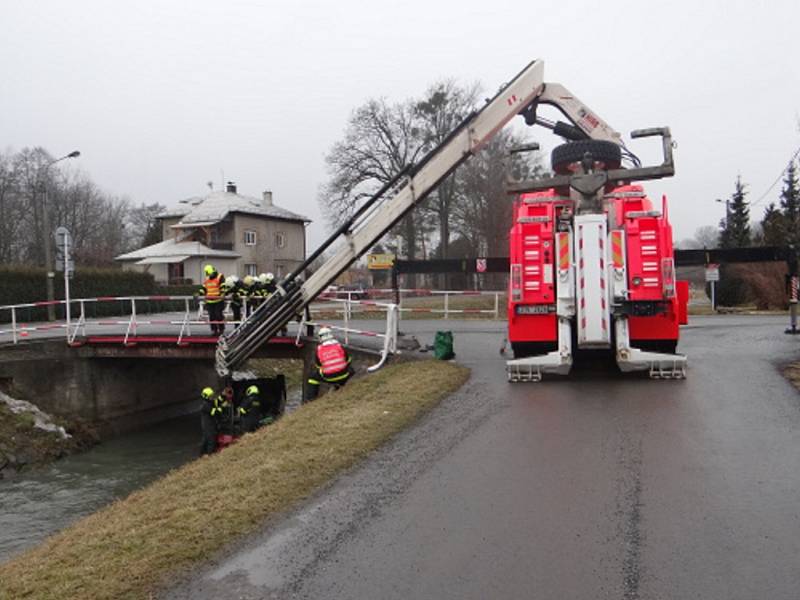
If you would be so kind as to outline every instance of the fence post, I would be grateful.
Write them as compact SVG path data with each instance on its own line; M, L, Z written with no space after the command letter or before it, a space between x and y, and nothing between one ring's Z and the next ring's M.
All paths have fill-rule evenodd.
M12 329L12 333L13 343L15 344L17 343L16 320L16 309L12 305L11 310Z
M784 331L789 334L795 334L799 333L797 327L798 290L800 283L796 274L790 276L790 299L789 303L790 313L790 328Z
M392 340L390 350L393 354L397 352L397 342L399 319L399 309L397 305L391 305L389 310L391 314L391 324Z
M352 320L352 296L353 292L349 291L347 293L347 302L346 306L348 315L348 320Z
M85 307L85 303L82 298L80 301L80 318L81 328L84 338L86 335L86 326ZM76 327L76 336L78 331Z
M344 323L345 333L344 331L345 344L349 344L349 292L348 294L348 300L345 300L345 305L343 313L344 313Z
M397 307L397 314L398 328L401 319L402 311L402 298L403 300L402 292L398 289L397 296L397 302L395 303Z
M449 317L449 293L445 290L444 297L444 319L448 319Z
M494 295L494 318L495 320L499 319L499 292L495 292Z

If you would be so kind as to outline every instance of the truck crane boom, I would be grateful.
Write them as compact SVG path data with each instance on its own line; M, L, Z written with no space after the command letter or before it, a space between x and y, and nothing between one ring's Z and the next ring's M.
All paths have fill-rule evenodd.
M269 340L310 303L463 162L473 155L516 115L522 114L530 124L539 123L570 139L599 139L621 145L621 136L560 84L544 83L544 62L534 59L481 108L471 114L453 130L447 138L429 152L418 164L409 166L372 196L301 265L278 284L276 293L260 306L242 326L227 336L220 338L216 355L216 367L220 376L226 376L251 356L259 346ZM558 108L572 123L551 123L535 115L539 103L551 104ZM303 273L313 261L334 245L334 254L304 281Z

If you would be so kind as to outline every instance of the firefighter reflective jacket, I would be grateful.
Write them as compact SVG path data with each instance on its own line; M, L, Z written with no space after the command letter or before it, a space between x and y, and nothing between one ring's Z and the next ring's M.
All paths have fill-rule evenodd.
M323 376L330 376L345 371L348 367L348 357L346 351L337 341L323 343L319 345L316 352L320 371Z
M217 275L217 278L209 278L204 281L204 295L205 293L207 303L216 303L222 301L222 292L221 288L223 280L221 275Z

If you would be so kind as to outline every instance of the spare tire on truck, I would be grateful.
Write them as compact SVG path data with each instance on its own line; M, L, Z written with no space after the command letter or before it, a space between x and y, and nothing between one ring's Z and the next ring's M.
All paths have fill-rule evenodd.
M621 148L616 143L599 140L581 140L560 145L554 148L551 155L551 165L554 172L562 175L571 173L570 166L580 162L586 153L590 153L594 161L601 163L603 169L618 169L621 165Z

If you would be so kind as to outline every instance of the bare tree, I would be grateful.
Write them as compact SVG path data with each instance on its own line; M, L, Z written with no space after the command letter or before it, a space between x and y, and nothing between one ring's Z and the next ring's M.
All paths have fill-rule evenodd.
M390 181L407 166L415 162L423 151L423 141L416 123L414 107L411 102L389 104L383 99L369 101L354 111L349 120L343 140L336 143L325 158L331 178L321 191L319 200L323 213L331 224L338 224L352 214L359 203L376 191L380 186ZM418 216L412 212L403 219L400 229L409 258L415 257L418 240Z
M137 207L130 208L128 215L126 227L129 235L132 248L139 248L157 243L161 241L162 233L159 221L156 219L157 215L164 211L165 207L159 203L147 204L142 203Z
M416 103L414 108L419 121L426 152L442 142L475 108L479 90L477 84L467 87L460 86L453 80L444 80L433 85L427 90L422 101ZM451 173L424 202L425 208L433 215L438 226L439 258L447 258L450 239L451 208L457 197L457 188L456 173Z
M66 226L72 234L74 255L78 264L93 265L111 265L115 256L128 248L130 237L123 228L129 214L129 204L126 200L114 197L100 190L85 173L67 169L47 169L53 157L42 148L23 148L15 153L0 154L0 213L3 217L0 227L0 261L6 264L13 263L42 265L44 261L42 241L44 235L42 209L48 210L50 224Z
M18 205L21 211L21 228L20 253L17 257L18 261L41 265L44 261L44 254L41 241L43 237L43 223L42 214L43 194L52 187L45 177L51 175L45 167L52 160L52 156L39 146L35 148L24 148L13 157L14 173L17 191L16 196Z
M459 168L456 173L459 181L459 197L453 209L454 228L458 235L470 243L476 254L487 256L505 256L508 251L508 231L511 225L513 199L505 191L506 171L510 169L522 178L531 177L541 173L543 169L537 157L526 154L509 155L510 148L521 144L523 140L507 131L501 131L479 153Z
M675 248L685 249L718 248L719 234L719 230L715 227L707 224L696 229L692 238L687 238L680 241Z
M0 219L0 264L12 263L19 252L23 215L22 207L19 200L16 177L14 169L13 156L5 154L0 154L0 215L3 215Z
M421 100L390 104L383 100L371 100L353 112L342 141L336 143L326 157L330 180L320 193L320 203L328 221L334 225L342 222L363 199L444 140L475 108L478 91L477 85L462 87L449 79L430 86ZM438 243L437 256L447 258L452 232L473 245L474 251L484 254L505 254L512 201L504 193L505 162L508 148L521 141L508 132L498 135L478 154L445 179L424 203L421 211L414 211L403 219L400 230L404 253L409 260L415 258L420 248L424 257L433 254L431 246ZM536 163L516 157L516 170L531 173L541 168Z

